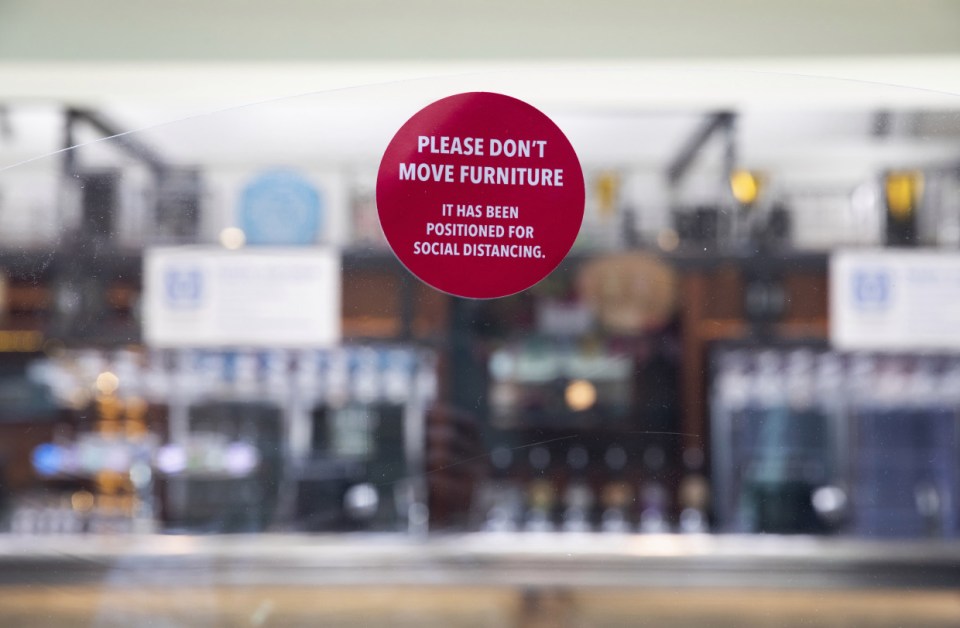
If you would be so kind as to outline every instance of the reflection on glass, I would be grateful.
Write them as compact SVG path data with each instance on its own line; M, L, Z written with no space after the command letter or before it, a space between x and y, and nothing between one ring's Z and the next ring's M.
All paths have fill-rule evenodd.
M106 578L154 588L172 580L194 601L243 609L222 622L263 626L311 599L306 625L322 620L318 609L349 608L353 587L383 587L343 615L424 601L468 614L490 613L490 625L633 624L661 609L709 609L707 621L729 614L731 626L767 592L793 587L797 625L813 608L851 608L821 589L884 588L859 597L869 618L855 625L897 616L898 625L956 625L957 605L933 594L905 606L905 621L883 599L897 588L955 590L960 563L960 359L955 328L936 328L937 343L916 346L917 329L957 318L960 259L959 107L952 100L895 99L881 86L839 86L769 75L763 83L712 72L645 79L618 70L492 73L291 98L128 133L151 114L135 104L65 107L0 101L0 166L64 148L62 140L80 147L0 171L0 609L7 584L44 582L53 592ZM588 193L584 225L570 256L551 276L524 293L492 301L459 300L420 285L390 254L376 215L376 166L385 143L409 114L437 97L479 88L515 93L543 107L577 147ZM143 260L160 248L197 255L153 284L168 307L166 322L188 332L204 308L217 309L210 333L191 342L157 342L143 331L157 310ZM908 248L942 263L942 274L861 268L850 293L830 272L838 250L875 248L882 263L909 255ZM848 348L837 339L835 306L846 293L875 346ZM587 95L618 81L672 96L655 106L636 99L595 107ZM323 253L332 263L329 281L312 284L309 271L241 261L249 253L276 260ZM899 322L885 327L881 315L909 285L929 300L910 299ZM168 604L103 614L133 626ZM786 89L786 96L767 95L765 83ZM323 318L324 343L309 326Z

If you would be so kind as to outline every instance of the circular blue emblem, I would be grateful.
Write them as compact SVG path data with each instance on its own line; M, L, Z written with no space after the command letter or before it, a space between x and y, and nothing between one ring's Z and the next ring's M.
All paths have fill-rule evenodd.
M276 169L262 172L246 185L241 195L238 216L240 228L244 231L247 245L310 245L317 241L321 224L322 205L319 192L306 178L296 171Z

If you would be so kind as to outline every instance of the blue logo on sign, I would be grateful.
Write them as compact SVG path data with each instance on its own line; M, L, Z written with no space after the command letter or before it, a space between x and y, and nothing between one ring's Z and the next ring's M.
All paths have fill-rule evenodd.
M853 275L853 291L854 303L858 308L866 310L883 310L889 306L891 290L891 279L888 271L878 270L858 270Z
M307 245L315 243L319 233L322 209L320 195L313 185L297 172L285 170L269 170L260 174L244 188L241 196L238 217L239 225L245 234L247 244L276 245Z
M172 268L167 270L165 277L165 294L168 307L178 309L194 309L200 307L203 297L203 277L199 268Z

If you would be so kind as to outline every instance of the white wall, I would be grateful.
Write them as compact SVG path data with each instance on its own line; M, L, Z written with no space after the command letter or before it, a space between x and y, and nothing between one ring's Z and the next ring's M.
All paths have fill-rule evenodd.
M946 0L723 0L592 0L459 0L183 0L4 0L0 5L0 59L39 61L238 61L502 59L584 59L752 57L774 55L801 56L893 54L948 54L960 51L960 4Z

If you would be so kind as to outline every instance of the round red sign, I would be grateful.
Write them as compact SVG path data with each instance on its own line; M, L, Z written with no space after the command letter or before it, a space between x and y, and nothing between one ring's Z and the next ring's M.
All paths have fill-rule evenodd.
M578 158L564 134L546 115L523 101L500 94L477 92L450 96L426 106L403 125L387 147L379 169L376 194L379 217L386 238L402 265L433 288L457 296L473 298L494 298L514 294L532 286L552 272L569 251L580 229L584 208L584 179Z

